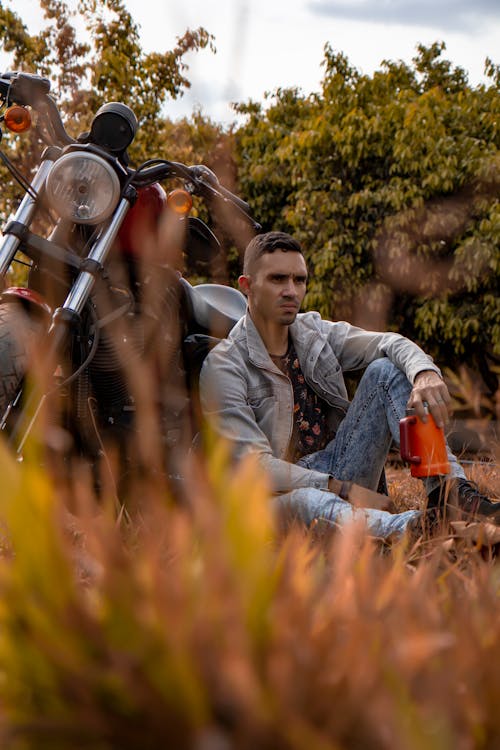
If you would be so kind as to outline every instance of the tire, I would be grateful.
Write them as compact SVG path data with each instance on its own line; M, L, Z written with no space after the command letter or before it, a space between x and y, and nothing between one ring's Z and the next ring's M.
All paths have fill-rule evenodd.
M0 418L4 413L7 407L15 395L19 385L27 371L30 361L30 354L36 335L40 330L40 322L31 319L21 304L13 302L0 304Z

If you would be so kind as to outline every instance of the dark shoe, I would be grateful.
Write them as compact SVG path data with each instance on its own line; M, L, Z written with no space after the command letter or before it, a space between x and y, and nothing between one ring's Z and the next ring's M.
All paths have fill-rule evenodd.
M453 489L455 488L455 484L448 481L443 480L440 485L430 492L428 496L424 516L429 527L435 528L439 523L443 523L448 516L449 507Z
M471 481L462 479L458 479L456 483L457 503L460 510L469 515L496 525L500 525L500 503L494 503L486 496L480 493L476 485Z
M486 496L481 493L473 482L463 479L444 481L440 486L429 493L427 505L427 512L438 516L442 519L457 520L471 520L486 521L500 526L500 503L494 503Z

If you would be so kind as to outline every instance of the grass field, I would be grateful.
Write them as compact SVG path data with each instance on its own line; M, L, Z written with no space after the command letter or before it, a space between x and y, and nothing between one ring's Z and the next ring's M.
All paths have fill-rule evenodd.
M497 705L500 688L500 571L492 546L452 537L379 546L356 524L324 539L295 527L284 537L275 532L265 480L251 461L231 469L223 446L215 446L207 463L193 463L189 472L189 509L171 503L159 477L142 475L136 486L140 503L118 521L112 497L97 508L84 470L75 470L64 488L30 462L18 464L3 450L0 459L3 489L0 507L4 533L0 572L0 747L12 748L131 750L154 748L317 750L346 748L402 750L493 748L500 747L500 716ZM388 477L395 508L419 505L423 501L419 485L404 470L388 466ZM492 464L473 468L474 477L483 488L493 488L499 476ZM70 493L76 514L69 515L64 503Z

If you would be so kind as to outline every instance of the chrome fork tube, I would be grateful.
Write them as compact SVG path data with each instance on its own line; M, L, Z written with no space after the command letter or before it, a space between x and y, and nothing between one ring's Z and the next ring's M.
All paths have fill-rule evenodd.
M5 276L17 251L21 241L20 239L12 234L7 234L0 243L0 277ZM29 227L38 206L38 201L27 192L21 202L15 214L10 216L8 221L14 221ZM42 191L47 176L53 163L53 160L47 159L42 162L32 182L31 186L36 194Z
M122 198L118 206L110 223L94 246L91 252L87 258L87 263L93 263L96 268L102 266L117 235L124 218L130 207L130 203L128 199ZM80 315L86 303L95 282L95 272L82 270L79 274L72 287L62 307Z
M63 305L54 312L51 326L48 333L49 342L48 355L48 361L56 361L62 347L64 347L71 330L71 325L81 314L89 297L96 280L97 276L105 261L125 216L130 208L130 201L126 198L122 198L110 222L93 247L90 253L83 262L90 269L80 271ZM10 437L11 444L15 445L17 451L20 455L25 442L40 411L46 398L46 394L38 395L33 391L12 430Z

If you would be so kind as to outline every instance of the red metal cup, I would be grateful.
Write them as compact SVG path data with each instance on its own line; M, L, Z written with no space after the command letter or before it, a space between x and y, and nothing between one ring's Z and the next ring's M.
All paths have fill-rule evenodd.
M416 477L424 477L449 474L450 470L445 441L444 432L442 428L437 427L432 415L428 414L425 424L416 414L413 409L408 409L406 417L400 420L400 453L403 460L408 461L411 465L411 476Z

